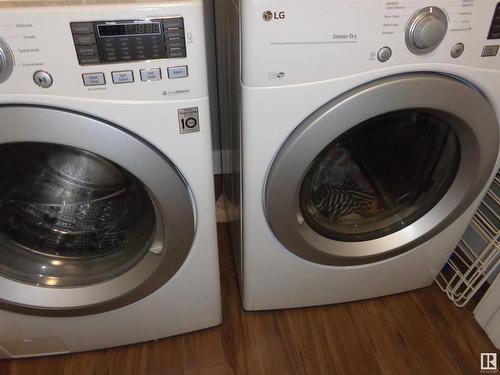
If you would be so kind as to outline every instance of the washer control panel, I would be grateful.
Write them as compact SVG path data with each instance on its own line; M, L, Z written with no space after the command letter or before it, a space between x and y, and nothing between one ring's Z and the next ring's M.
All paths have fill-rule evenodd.
M38 95L101 100L160 101L174 101L203 98L208 95L207 63L203 5L203 0L185 0L178 2L158 2L146 6L142 3L90 4L83 0L78 0L69 4L54 2L39 7L35 2L16 2L14 7L0 0L0 90L3 95Z
M161 19L124 20L112 21L84 22L72 22L70 25L76 52L80 65L91 65L169 58L186 58L186 51L184 21L181 16Z

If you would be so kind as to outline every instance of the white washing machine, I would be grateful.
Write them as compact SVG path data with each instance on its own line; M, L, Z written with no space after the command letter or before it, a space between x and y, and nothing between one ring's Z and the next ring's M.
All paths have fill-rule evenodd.
M500 99L500 5L498 1L439 0L432 2L365 0L264 1L242 0L238 2L216 1L221 78L219 84L226 170L234 174L224 182L230 216L242 219L233 221L232 233L244 307L250 310L284 308L344 302L401 292L430 285L463 233L498 166Z
M203 6L201 0L169 0L158 2L64 2L0 2L0 161L2 172L0 187L0 358L66 353L121 345L160 338L217 325L221 320L221 313L213 185Z

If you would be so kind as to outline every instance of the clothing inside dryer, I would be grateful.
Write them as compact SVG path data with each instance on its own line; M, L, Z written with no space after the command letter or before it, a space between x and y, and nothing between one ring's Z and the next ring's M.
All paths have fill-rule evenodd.
M335 140L321 152L308 169L301 188L300 199L301 210L305 220L317 232L332 239L343 241L362 241L381 237L399 230L417 220L430 210L444 196L455 177L460 159L460 148L458 138L452 128L436 114L422 110L403 110L385 114L369 120L351 129Z
M0 146L0 166L3 176L0 182L0 273L10 278L27 283L48 286L74 286L90 284L110 279L126 271L138 262L147 250L153 233L155 218L153 206L147 192L139 180L125 170L109 160L81 149L61 145L42 143L13 143Z

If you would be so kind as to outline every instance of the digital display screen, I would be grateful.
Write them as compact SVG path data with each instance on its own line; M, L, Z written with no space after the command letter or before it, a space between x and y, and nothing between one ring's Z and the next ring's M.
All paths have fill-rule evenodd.
M116 24L112 24L98 25L99 36L104 37L127 36L154 34L160 34L160 24L157 22L153 22L149 23L138 23Z

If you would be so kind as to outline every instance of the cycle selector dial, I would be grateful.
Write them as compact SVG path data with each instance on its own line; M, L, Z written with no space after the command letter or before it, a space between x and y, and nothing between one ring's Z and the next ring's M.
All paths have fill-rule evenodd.
M430 6L417 11L410 19L407 25L406 34L406 43L409 50L414 54L421 55L429 53L435 49L440 45L447 33L448 27L448 21L446 13L441 9L434 6Z
M12 73L13 65L13 57L11 52L8 46L3 39L0 38L0 84L7 80Z

